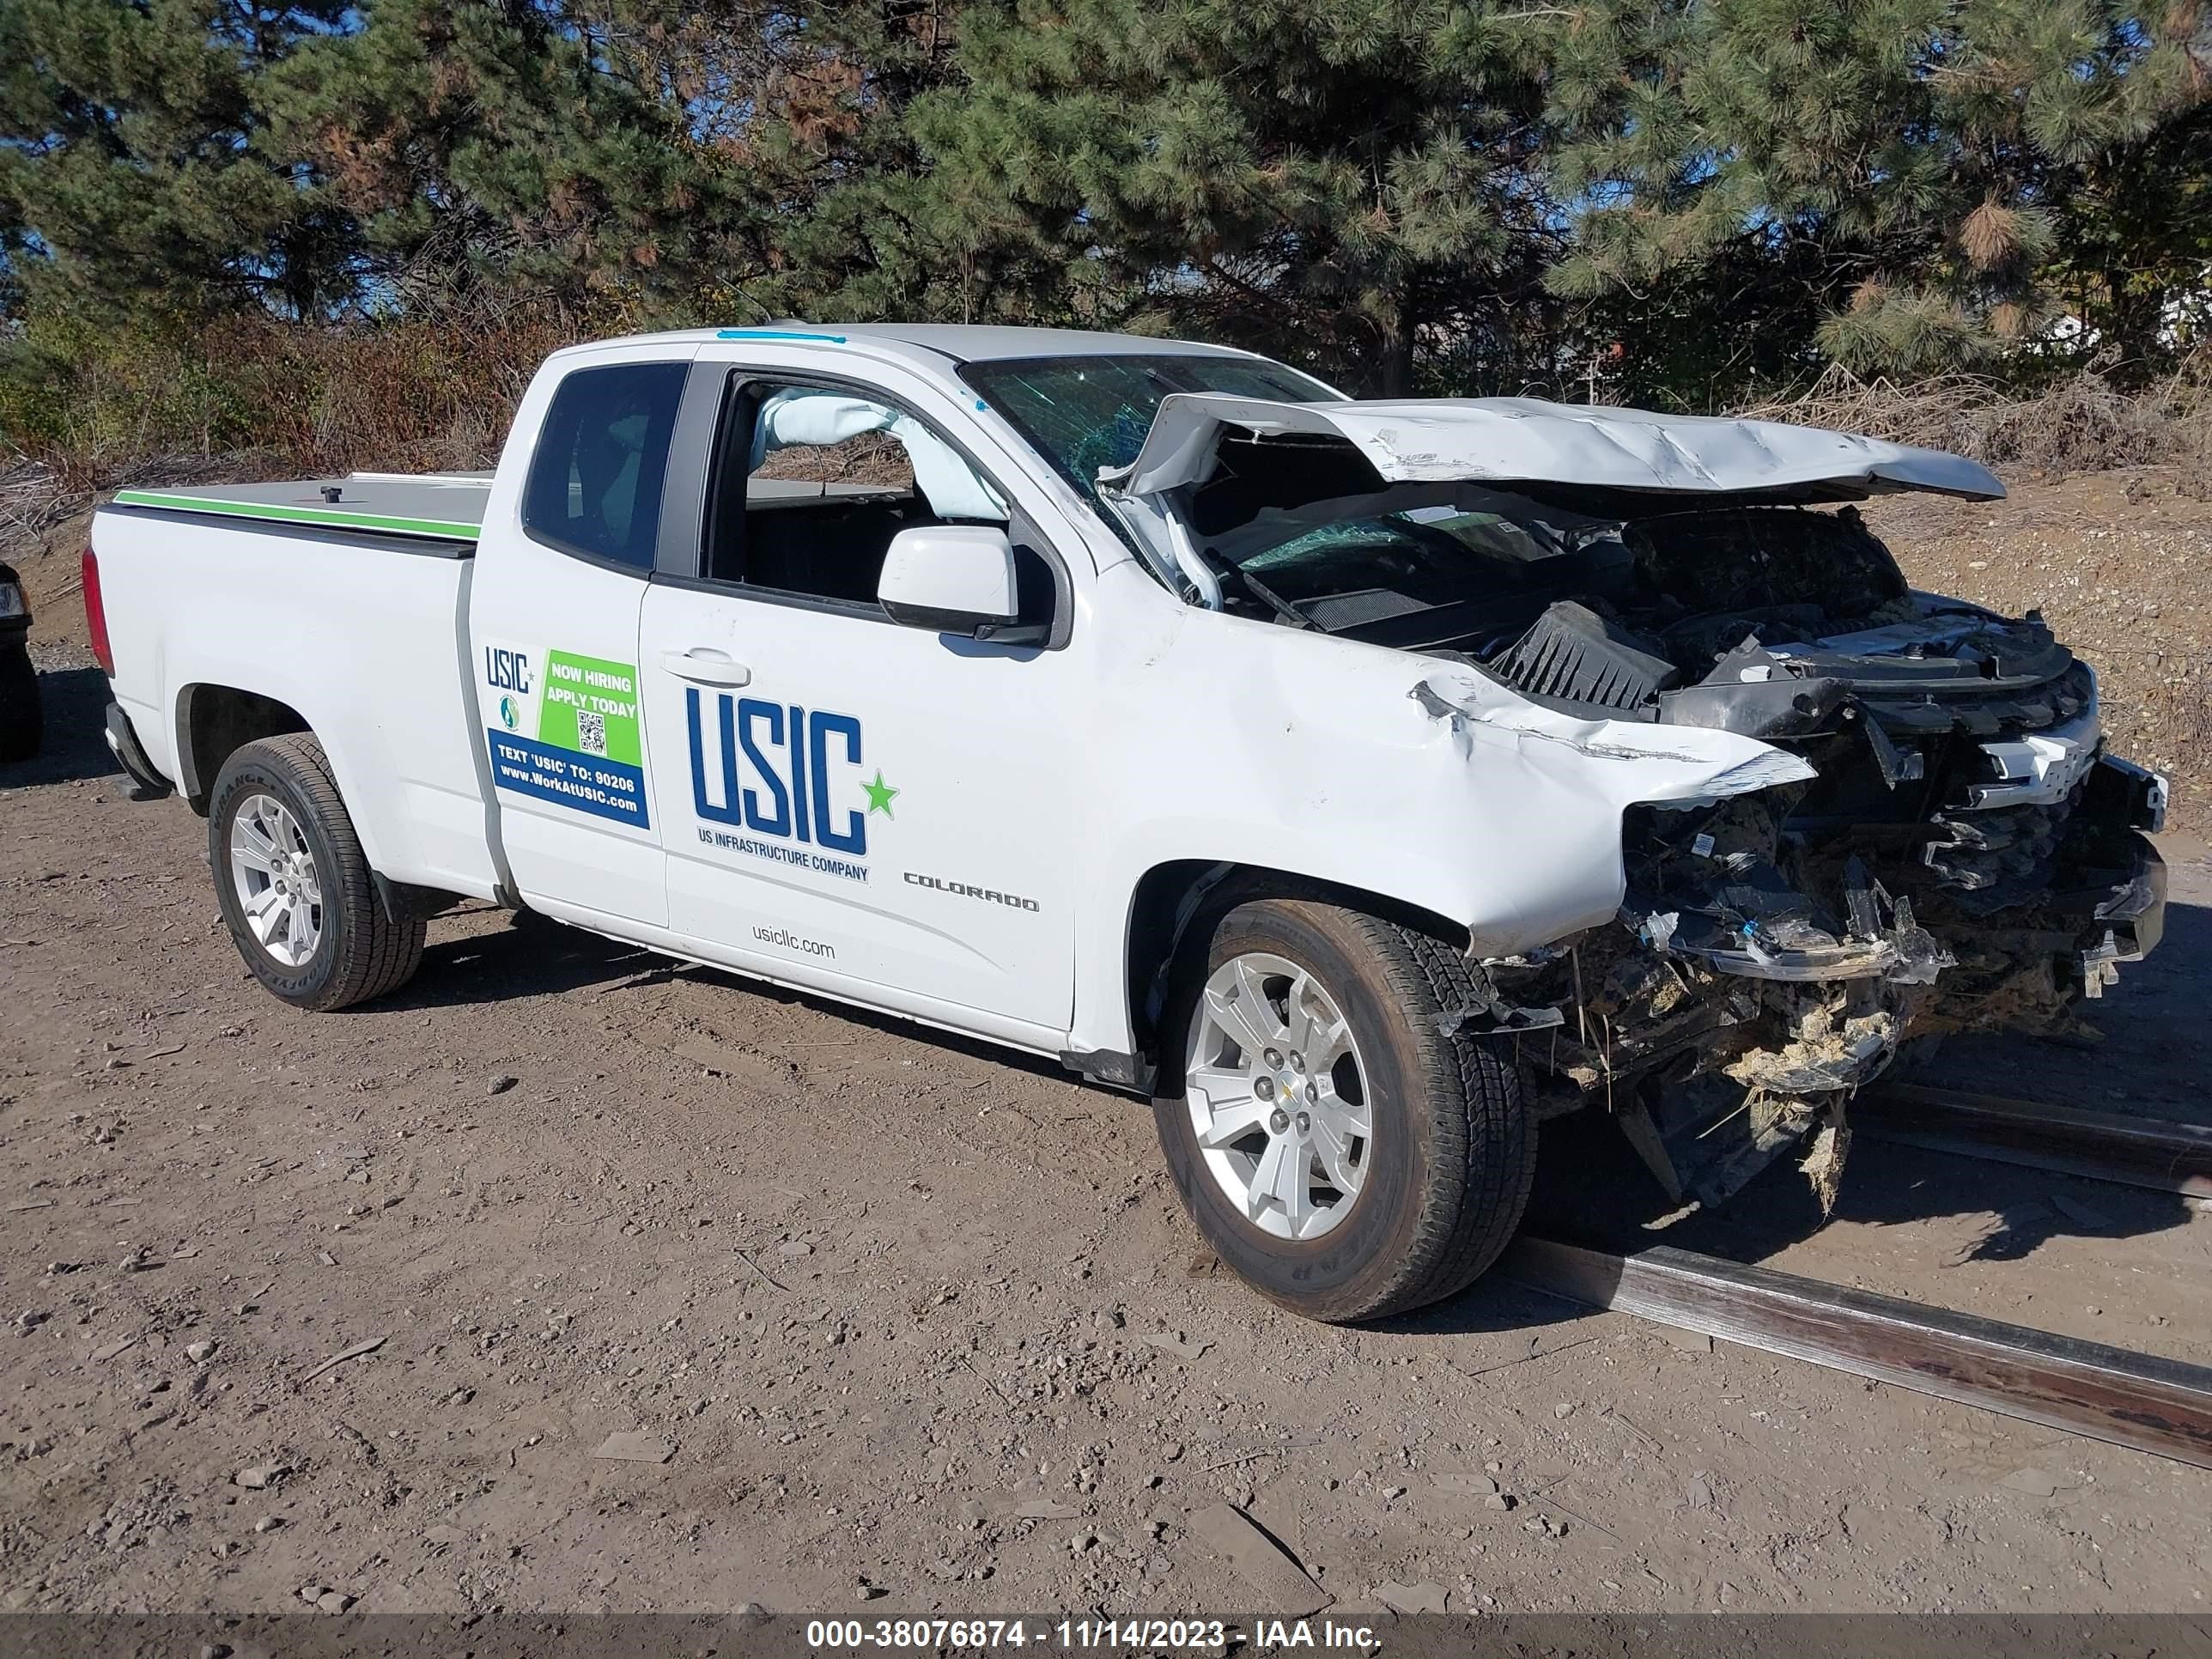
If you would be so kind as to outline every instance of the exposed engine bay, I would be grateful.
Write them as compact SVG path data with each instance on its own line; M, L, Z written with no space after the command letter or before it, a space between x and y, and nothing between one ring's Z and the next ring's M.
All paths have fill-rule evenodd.
M2033 613L2017 620L1910 588L1894 557L1848 502L1869 490L1830 481L1753 489L1621 488L1557 482L1390 479L1354 444L1331 435L1223 430L1203 476L1163 491L1179 522L1176 578L1235 613L1448 660L1563 714L1732 732L1802 757L1815 775L1713 801L1632 806L1622 825L1626 891L1615 922L1483 967L1495 1000L1478 1024L1516 1032L1527 1078L1547 1114L1595 1106L1609 1110L1674 1201L1711 1205L1809 1137L1805 1171L1831 1203L1848 1140L1846 1103L1911 1042L1962 1030L2075 1030L2075 1006L2156 945L2163 920L2164 872L2143 832L2163 826L2164 781L2103 750L2094 678Z

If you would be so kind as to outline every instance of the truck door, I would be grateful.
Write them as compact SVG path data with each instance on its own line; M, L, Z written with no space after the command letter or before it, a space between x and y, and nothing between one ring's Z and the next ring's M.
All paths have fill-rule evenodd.
M701 954L787 981L826 988L1017 1042L1066 1030L1073 1000L1072 816L1081 767L1068 748L1077 654L1039 637L1022 645L988 643L892 623L874 598L889 541L903 528L954 521L1010 526L1026 576L1024 610L1047 625L1066 604L1067 580L999 489L935 429L875 392L738 373L726 398L697 579L657 579L646 597L641 642L648 733L659 760L653 799L669 849L670 929L698 942Z
M649 790L649 735L642 716L637 645L641 601L654 564L672 438L689 368L685 362L628 359L574 368L555 386L509 518L496 491L477 562L469 610L475 676L508 866L523 898L550 913L590 925L601 916L659 927L666 922L665 860ZM528 430L526 404L516 431Z

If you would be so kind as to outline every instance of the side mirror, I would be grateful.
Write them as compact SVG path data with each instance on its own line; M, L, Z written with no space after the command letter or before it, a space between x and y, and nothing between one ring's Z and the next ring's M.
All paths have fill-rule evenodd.
M1018 623L1015 557L1006 531L993 526L938 526L903 530L891 539L879 576L878 597L885 611L901 625L983 638Z

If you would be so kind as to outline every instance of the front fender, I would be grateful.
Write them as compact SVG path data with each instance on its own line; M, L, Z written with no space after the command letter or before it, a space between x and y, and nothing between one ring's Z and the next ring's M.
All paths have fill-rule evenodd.
M1814 775L1800 757L1728 732L1570 717L1537 706L1462 665L1177 606L1182 614L1115 673L1099 738L1120 751L1110 775L1148 780L1097 852L1100 879L1088 884L1073 1043L1080 1048L1127 1049L1133 1024L1127 1001L1129 901L1146 872L1175 860L1261 867L1370 894L1446 918L1466 928L1475 955L1513 955L1611 919L1625 895L1621 817L1636 803L1710 801Z

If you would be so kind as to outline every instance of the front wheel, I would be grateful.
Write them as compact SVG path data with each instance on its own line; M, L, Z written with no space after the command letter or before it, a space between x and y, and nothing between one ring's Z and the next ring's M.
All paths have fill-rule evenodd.
M1178 1190L1199 1229L1222 1259L1264 1296L1306 1316L1337 1323L1378 1318L1444 1298L1471 1283L1504 1247L1522 1215L1533 1177L1537 1134L1508 1058L1486 1041L1441 1034L1473 1000L1462 959L1449 945L1414 930L1317 900L1267 898L1240 903L1221 915L1203 949L1191 949L1176 973L1169 1019L1181 1062L1154 1105L1160 1139Z
M295 1006L319 1011L336 1009L384 994L406 981L420 964L426 933L426 919L414 906L386 902L380 896L320 744L309 734L295 734L248 743L231 756L218 774L210 806L210 860L222 913L246 963L266 989Z

